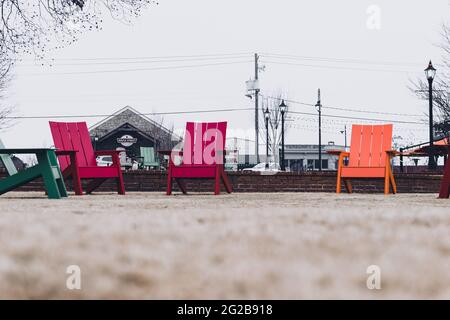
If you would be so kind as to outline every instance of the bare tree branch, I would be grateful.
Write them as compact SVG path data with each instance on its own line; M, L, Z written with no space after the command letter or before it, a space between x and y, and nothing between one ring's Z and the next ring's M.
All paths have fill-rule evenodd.
M442 38L442 43L439 47L442 49L443 53L442 59L444 67L439 69L433 83L433 100L434 106L437 110L437 120L434 125L437 133L443 136L448 137L450 129L450 25L443 25L441 34ZM420 79L414 82L411 82L409 89L415 93L420 99L428 100L428 82Z
M87 31L96 30L101 28L103 12L109 11L114 18L127 23L131 23L132 19L140 15L143 9L149 5L157 2L153 0L32 0L0 0L0 47L1 51L8 54L24 53L32 53L41 58L47 50L60 48L75 42L80 34Z
M11 68L11 64L9 60L5 56L0 54L0 130L8 127L12 124L11 120L7 118L13 112L13 108L4 104L5 96L5 91L9 82L11 78L10 74Z
M11 66L17 54L28 53L34 54L38 58L43 58L48 50L61 48L75 42L80 34L87 31L96 30L101 28L103 14L108 10L114 18L127 23L131 23L132 19L140 15L143 9L149 5L157 2L153 0L0 0L0 102L4 96L6 86L10 79ZM0 128L4 128L10 123L6 117L12 113L13 109L0 104Z
M264 112L267 107L270 113L269 130L269 156L273 162L279 163L279 148L281 141L281 135L282 131L281 124L281 112L279 106L284 98L286 99L285 95L279 92L271 96L271 98L263 99L260 120L261 118L259 127L264 130L260 130L260 141L266 142L266 136L265 123ZM284 116L285 120L286 121L289 110L287 110ZM284 129L286 137L287 128L286 123Z

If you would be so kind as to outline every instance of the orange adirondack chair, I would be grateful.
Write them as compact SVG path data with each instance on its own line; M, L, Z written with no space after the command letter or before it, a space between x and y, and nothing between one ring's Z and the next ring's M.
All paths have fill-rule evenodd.
M222 181L228 193L232 192L231 184L224 170L224 150L225 146L227 122L201 123L187 122L186 127L183 151L163 151L160 153L170 154L168 171L167 190L166 194L170 195L172 191L172 179L175 179L181 190L185 195L187 192L184 182L180 179L186 178L191 179L201 178L215 179L215 195L220 194L220 181ZM173 158L177 155L182 156L182 163L179 165L174 165Z
M391 159L399 153L392 149L392 140L393 124L386 124L384 125L352 125L352 131L350 152L340 151L328 151L332 154L339 155L336 192L341 193L341 179L343 180L348 192L352 192L351 178L384 178L384 194L390 194L390 186L392 186L392 192L395 194L397 190L395 181L391 166ZM349 159L347 167L344 164L344 157Z
M102 184L107 178L115 178L117 183L117 189L119 194L125 194L122 172L121 170L119 156L120 151L114 150L103 150L94 152L86 123L82 122L67 123L61 122L49 122L54 144L57 149L56 153L60 166L64 178L72 177L74 190L77 195L82 195L82 191L81 179L95 179L88 184L86 193L90 193ZM99 155L111 155L113 160L113 165L106 167L101 167L97 165L96 158Z

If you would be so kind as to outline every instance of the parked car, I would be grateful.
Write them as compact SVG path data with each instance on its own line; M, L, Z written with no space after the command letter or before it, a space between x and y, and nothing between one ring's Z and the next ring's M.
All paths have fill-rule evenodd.
M96 157L97 165L100 166L111 166L113 164L112 160L112 156L108 156L103 155L105 156L98 156Z
M260 163L251 168L245 168L241 171L263 172L268 171L273 172L277 172L281 171L280 165L278 163L270 162L268 168L266 168L266 163L264 162L262 163Z

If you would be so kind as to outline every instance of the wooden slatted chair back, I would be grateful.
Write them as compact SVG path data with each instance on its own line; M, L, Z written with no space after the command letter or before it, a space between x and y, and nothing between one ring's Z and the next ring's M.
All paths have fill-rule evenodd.
M85 122L74 122L70 123L62 122L49 122L52 135L55 147L59 150L76 150L78 151L76 155L78 164L81 167L90 167L97 166L96 160L90 136ZM65 170L70 164L69 156L60 156L59 159L61 170Z
M226 134L227 122L217 122L203 123L187 122L186 127L183 154L183 164L188 165L206 165L223 164L223 153L225 149Z
M155 152L153 147L140 147L140 154L143 158L143 161L144 165L150 163L155 163L156 161Z
M384 125L352 125L352 131L349 163L348 167L375 168L386 167L386 151L391 150L392 146L392 142L393 124L386 124Z

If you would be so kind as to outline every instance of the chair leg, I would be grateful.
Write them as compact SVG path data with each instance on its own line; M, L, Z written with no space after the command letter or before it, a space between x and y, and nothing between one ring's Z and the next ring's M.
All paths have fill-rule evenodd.
M120 177L116 178L116 181L118 194L123 195L125 195L125 191L123 177Z
M83 191L82 186L81 179L80 179L78 167L77 167L74 165L71 170L72 170L72 175L71 173L72 178L72 182L74 191L76 195L83 195Z
M215 180L214 182L215 188L214 193L215 195L219 195L220 193L220 181L221 179L220 175L220 171L219 166L216 166Z
M61 194L59 190L58 185L54 176L51 170L46 169L44 169L42 175L47 193L49 199L59 199L61 198Z
M177 184L182 192L183 194L187 194L187 190L186 185L183 180L179 179L180 178L175 178L175 180L177 183Z
M166 195L171 195L172 191L172 177L170 163L169 166L167 176L167 186Z
M338 176L336 183L336 193L339 194L341 193L341 178Z
M450 195L450 157L449 157L446 162L445 168L444 171L444 175L442 179L439 196L439 198L448 199Z
M339 169L338 168L338 172L336 184L336 193L339 193L337 194L341 193L341 174Z
M123 195L125 195L125 192L124 183L122 171L120 165L117 166L118 174L118 175L116 179L117 188L118 194Z
M76 195L82 195L83 193L80 175L79 174L79 170L77 158L75 154L71 154L70 157L70 164L63 172L63 174L64 180L71 176L72 180L73 189Z
M343 160L341 156L339 156L338 165L337 177L336 188L336 192L337 194L341 193L341 171L343 163Z
M61 194L51 165L50 158L48 152L43 152L45 153L40 153L36 154L41 172L47 194L49 199L61 199Z
M56 180L57 186L61 197L68 197L68 196L66 188L62 174L55 154L54 151L47 151L49 161L52 167L56 170L59 177Z
M439 196L439 198L444 199L448 199L450 195L450 179L447 179L447 181L444 180L442 181Z
M347 191L349 193L353 193L351 181L348 179L344 179L344 183Z
M96 178L87 185L86 192L88 194L90 194L96 189L105 181L108 180L105 178Z
M397 192L397 188L394 176L392 170L390 170L390 182L392 186L393 195L394 194L398 193Z
M390 193L390 186L389 182L390 176L389 178L389 173L386 173L385 178L384 190L384 194L386 195Z
M75 195L82 195L83 193L82 187L81 180L79 177L78 167L77 167L73 164L70 165L70 166L65 169L62 173L64 180L68 179L72 179L72 186L75 193Z
M227 192L228 193L232 193L232 187L228 176L224 170L222 170L221 173L221 177L224 185Z

